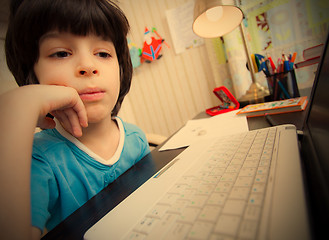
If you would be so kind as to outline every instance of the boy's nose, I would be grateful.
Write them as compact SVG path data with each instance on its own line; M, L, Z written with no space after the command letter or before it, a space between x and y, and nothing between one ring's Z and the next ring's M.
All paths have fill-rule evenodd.
M96 67L95 62L88 56L82 55L80 56L78 61L77 64L76 72L78 76L91 76L96 75L99 73L99 69Z
M79 70L79 75L81 76L85 76L96 75L98 72L98 70L94 69L88 69L84 68L84 69Z

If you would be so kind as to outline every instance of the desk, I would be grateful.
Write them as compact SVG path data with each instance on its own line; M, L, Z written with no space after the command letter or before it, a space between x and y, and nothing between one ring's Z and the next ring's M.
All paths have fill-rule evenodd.
M43 239L68 239L72 240L77 239L82 239L85 232L107 213L128 196L152 176L184 150L185 149L179 149L161 152L157 150L163 145L160 145L149 154L104 189L66 219L46 235ZM275 120L279 123L294 123L297 119L297 124L304 121L305 111L302 112L288 113L275 116ZM255 117L248 119L249 130L253 130L270 126L264 117ZM194 118L196 119L208 116L204 113L201 113Z

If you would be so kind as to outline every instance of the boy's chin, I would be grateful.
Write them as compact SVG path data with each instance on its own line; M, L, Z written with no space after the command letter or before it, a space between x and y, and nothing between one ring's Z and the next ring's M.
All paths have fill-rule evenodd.
M109 119L111 119L111 111L106 105L106 107L104 106L94 105L92 106L86 106L87 115L89 124L93 124L101 122L104 120Z
M107 114L101 113L97 113L99 114L87 114L88 120L88 124L96 124L101 122L107 119L111 120L111 113Z

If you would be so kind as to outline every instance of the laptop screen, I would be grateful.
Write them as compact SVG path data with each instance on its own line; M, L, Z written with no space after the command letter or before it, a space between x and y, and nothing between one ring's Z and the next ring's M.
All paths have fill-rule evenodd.
M329 36L328 36L317 71L311 95L308 112L304 126L304 135L301 148L306 178L306 183L308 187L309 200L311 208L311 215L313 215L313 226L317 233L324 231L329 219L329 48L328 46Z
M312 100L310 104L309 114L306 123L319 160L327 182L329 183L329 54L328 41L323 52L322 60L318 67L317 75L317 79L315 83Z

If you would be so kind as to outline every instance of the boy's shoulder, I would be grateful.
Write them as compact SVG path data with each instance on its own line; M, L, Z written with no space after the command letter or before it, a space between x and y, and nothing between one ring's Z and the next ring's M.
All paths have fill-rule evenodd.
M121 121L123 125L125 132L125 134L129 136L130 135L132 134L145 135L144 133L137 125L123 121L121 118L119 118Z
M45 130L40 131L42 132L35 133L34 137L33 146L35 148L37 148L43 151L47 151L48 149L52 149L57 146L62 144L66 144L65 138L64 138L54 129L49 129Z

